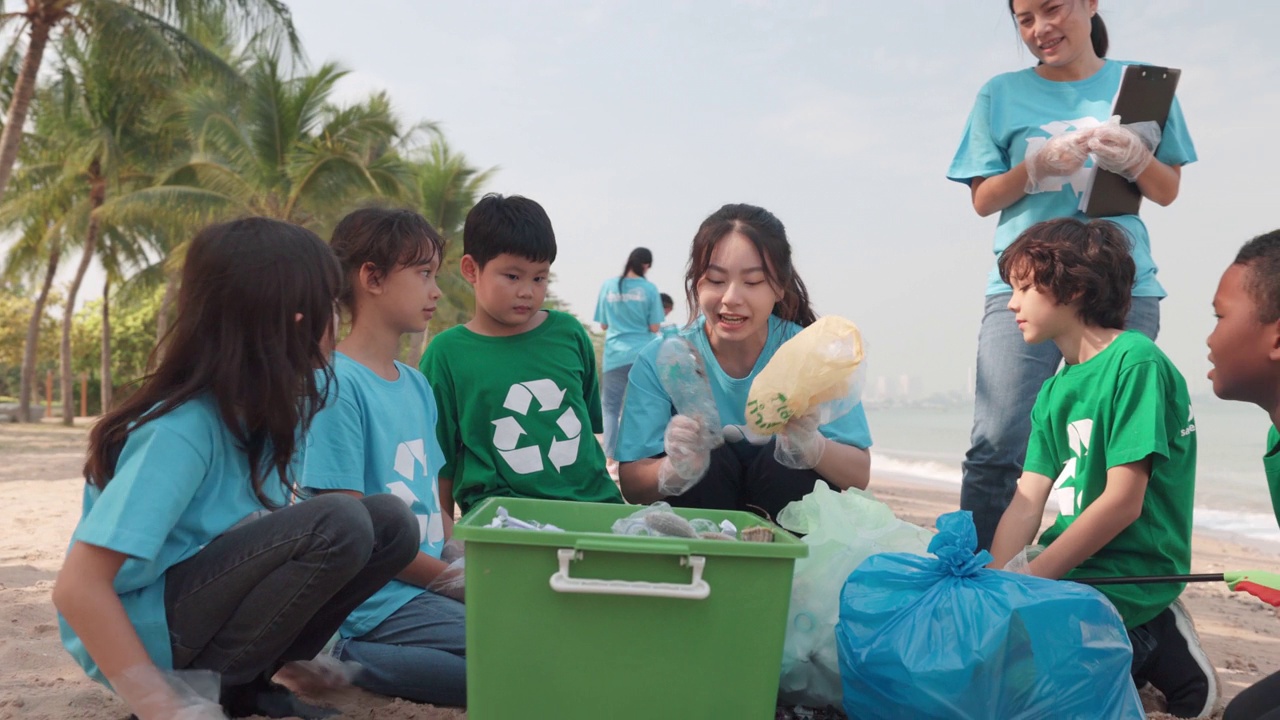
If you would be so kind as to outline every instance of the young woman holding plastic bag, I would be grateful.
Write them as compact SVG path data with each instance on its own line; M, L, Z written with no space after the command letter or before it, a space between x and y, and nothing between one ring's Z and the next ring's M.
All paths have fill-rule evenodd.
M1109 37L1098 12L1098 0L1010 0L1008 5L1025 44L1038 61L1037 66L993 77L980 91L947 177L969 186L975 211L983 217L1000 212L994 243L995 259L1023 230L1043 220L1082 215L1076 208L1094 164L1136 183L1143 196L1165 206L1178 196L1181 167L1197 157L1176 98L1162 133L1150 133L1151 127L1132 128L1108 122L1126 63L1105 58ZM964 465L961 507L973 512L981 548L989 547L997 524L1014 491L1030 431L1030 409L1042 383L1055 372L1062 357L1051 344L1026 345L1007 306L1012 289L1000 279L992 263L978 345L975 407L971 443ZM1138 269L1127 326L1155 339L1159 328L1159 299L1166 294L1157 279L1146 227L1137 215L1108 217L1127 230Z
M758 437L745 431L747 396L753 381L783 343L816 320L806 290L791 262L791 248L781 222L764 208L731 203L704 220L693 240L685 285L691 312L697 318L679 334L700 356L719 417L718 427L708 427L703 417L680 414L660 379L657 360L663 341L652 342L641 353L630 374L617 445L622 491L630 502L649 503L664 499L674 506L755 510L772 518L790 502L810 492L818 478L836 489L865 488L869 479L871 438L861 404L824 425L814 413L791 419L775 436Z

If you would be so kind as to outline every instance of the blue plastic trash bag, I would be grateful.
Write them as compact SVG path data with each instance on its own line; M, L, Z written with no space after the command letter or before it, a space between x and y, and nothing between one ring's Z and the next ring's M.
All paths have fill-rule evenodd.
M938 533L927 548L936 558L890 553L871 556L850 575L841 594L840 620L836 631L846 714L855 719L931 718L993 720L1078 718L1082 720L1146 718L1130 673L1132 650L1119 614L1103 595L1087 586L985 569L992 556L984 550L975 555L976 535L970 513L961 511L938 517Z

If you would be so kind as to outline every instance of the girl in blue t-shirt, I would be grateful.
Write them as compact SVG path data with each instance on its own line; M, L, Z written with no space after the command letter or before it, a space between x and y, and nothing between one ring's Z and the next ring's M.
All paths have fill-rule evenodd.
M457 544L445 545L452 530L452 517L442 511L438 473L445 461L435 433L439 414L431 386L422 373L398 361L403 334L426 332L442 293L436 281L444 255L444 238L420 215L410 210L366 208L351 212L336 225L330 243L346 275L340 302L351 318L350 332L337 344L333 363L335 378L329 401L312 422L301 486L321 498L337 492L364 498L388 493L407 502L417 518L422 541L413 563L347 617L331 654L341 661L358 663L362 669L352 682L366 689L423 703L466 705L465 611L462 566L454 563Z
M645 278L653 260L651 250L639 246L631 252L620 276L605 281L599 293L594 319L606 332L602 364L601 388L602 392L604 452L611 466L615 463L616 435L629 371L638 354L656 335L664 317L658 288Z
M109 684L140 720L258 716L315 718L335 713L305 704L270 678L287 663L314 658L351 611L406 566L417 554L418 524L406 504L390 494L362 499L338 494L287 507L300 436L326 400L333 331L333 304L342 279L334 253L309 230L280 221L251 218L207 227L191 241L181 280L178 317L162 342L160 364L133 395L98 421L90 435L83 511L53 592L65 646L93 679Z
M1088 218L1077 209L1095 166L1134 181L1143 196L1163 206L1171 203L1178 195L1181 167L1197 158L1176 99L1161 134L1107 123L1127 63L1106 59L1107 31L1097 12L1097 0L1009 0L1009 7L1025 44L1038 61L1037 66L996 76L981 89L947 177L970 187L973 206L980 216L1000 213L994 241L995 259L1022 231L1039 222L1060 217ZM1014 493L1030 433L1030 410L1040 386L1055 372L1062 358L1054 344L1026 345L1007 306L1012 294L992 265L978 344L974 422L964 470L960 507L972 511L982 548L989 547L997 524ZM1107 218L1127 230L1137 271L1127 326L1155 339L1159 326L1159 300L1165 293L1157 280L1146 227L1136 214Z
M703 221L693 241L685 285L693 323L680 332L702 355L723 428L704 428L696 418L677 414L671 399L659 382L656 361L661 343L653 342L642 351L631 370L617 448L622 490L628 501L646 503L664 499L675 506L759 511L773 519L784 506L810 492L818 480L837 488L866 487L869 478L871 441L862 406L821 427L815 415L793 419L775 437L755 438L745 430L745 408L751 383L782 344L816 319L805 287L791 263L791 248L781 222L765 209L748 205L726 205ZM707 438L722 434L726 443L711 450Z

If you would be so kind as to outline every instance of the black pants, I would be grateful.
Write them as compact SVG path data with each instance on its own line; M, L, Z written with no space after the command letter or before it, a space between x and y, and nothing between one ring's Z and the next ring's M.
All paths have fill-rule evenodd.
M1276 672L1247 688L1234 698L1227 706L1223 720L1280 720L1280 672Z
M780 464L774 459L774 441L770 440L766 445L752 445L747 442L727 443L712 451L710 465L707 473L700 482L683 495L665 498L672 506L677 507L750 511L773 520L788 503L802 498L813 490L815 481L827 482L815 471L791 469Z
M192 557L166 571L165 601L175 669L207 669L221 673L223 688L246 684L263 676L269 677L286 662L313 659L352 611L407 566L418 553L417 520L404 502L390 494L358 498L334 493L289 506L229 530Z

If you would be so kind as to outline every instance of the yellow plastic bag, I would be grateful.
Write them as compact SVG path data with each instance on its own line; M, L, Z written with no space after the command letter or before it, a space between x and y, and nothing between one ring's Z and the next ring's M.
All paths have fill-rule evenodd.
M746 409L746 418L750 431L760 435L775 435L791 418L805 415L824 403L840 404L852 396L852 402L845 402L840 409L846 412L853 407L860 390L854 374L864 358L861 334L854 322L835 316L827 316L819 319L783 344L754 380L750 389Z

